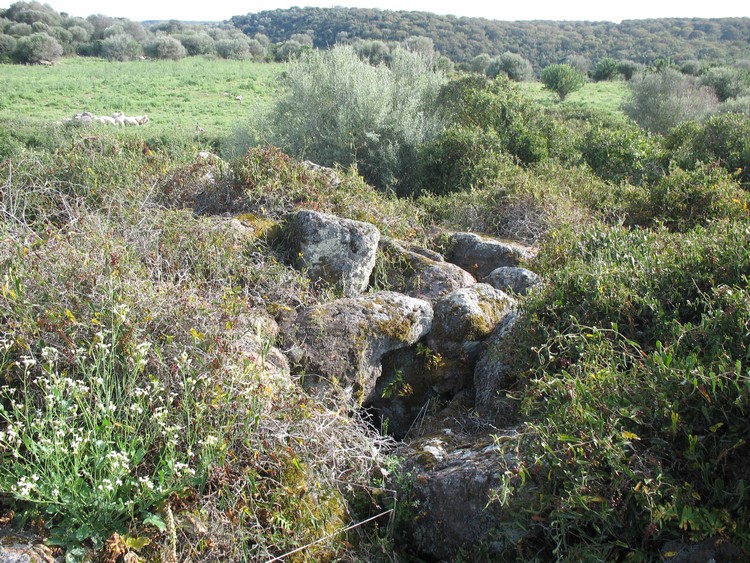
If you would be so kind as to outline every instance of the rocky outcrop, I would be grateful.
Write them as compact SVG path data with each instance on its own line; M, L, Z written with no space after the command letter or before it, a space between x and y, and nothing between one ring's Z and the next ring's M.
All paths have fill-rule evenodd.
M536 249L517 242L497 239L472 233L454 233L448 237L446 259L474 275L477 279L481 279L489 275L495 269L506 266L517 266L523 261L532 259L537 253Z
M307 270L308 277L314 282L321 280L335 286L347 297L359 295L366 290L375 262L380 233L372 224L340 218L335 216L307 210L302 210L288 215L285 222L285 230L299 268Z
M378 378L382 371L381 360L385 354L413 344L428 333L432 324L433 310L428 302L393 292L380 292L364 296L340 299L302 310L297 316L282 323L281 330L287 349L287 355L304 375L304 384L308 386L322 384L334 385L340 390L345 400L360 404L372 400Z
M530 270L520 267L507 266L494 269L485 279L481 280L499 290L506 292L512 292L519 295L526 295L535 287L541 284L541 279L537 274Z
M43 539L33 534L22 531L15 531L11 529L6 529L0 528L0 563L54 563L56 560L51 549L44 544Z
M445 261L440 254L392 239L381 239L380 248L383 261L380 282L393 289L410 296L427 300L432 302L458 289L477 283L473 276L458 266Z

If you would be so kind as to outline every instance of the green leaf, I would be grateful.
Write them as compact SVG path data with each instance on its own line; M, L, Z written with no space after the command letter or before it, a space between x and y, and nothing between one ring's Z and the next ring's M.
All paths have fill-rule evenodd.
M164 532L166 529L166 525L164 521L158 516L153 514L149 514L145 519L144 517L143 523L147 525L152 525L159 529L160 532Z

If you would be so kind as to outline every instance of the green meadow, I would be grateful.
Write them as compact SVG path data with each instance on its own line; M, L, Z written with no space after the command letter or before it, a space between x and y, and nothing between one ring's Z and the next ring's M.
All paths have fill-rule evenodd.
M230 132L236 124L244 120L255 105L267 101L273 94L275 80L284 65L192 57L177 61L154 60L117 62L88 58L66 58L54 66L3 65L0 71L0 120L24 118L40 122L58 121L79 112L88 111L96 115L110 115L117 110L129 115L149 114L152 126L176 131L193 131L198 124L209 135L219 135Z

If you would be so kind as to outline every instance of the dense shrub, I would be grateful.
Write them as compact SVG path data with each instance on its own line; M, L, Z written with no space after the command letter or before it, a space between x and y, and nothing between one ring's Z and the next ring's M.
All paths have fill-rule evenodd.
M505 152L506 144L493 129L467 128L455 126L444 131L434 139L421 146L419 152L419 185L424 191L439 195L457 191L488 187L497 180L499 170L508 164L508 156Z
M247 40L240 38L232 38L230 39L223 39L217 40L215 45L217 54L222 58L238 60L245 60L251 57L249 45Z
M417 147L439 132L440 122L433 114L434 102L439 87L444 81L442 74L432 70L420 56L401 49L394 50L391 65L374 67L362 61L353 48L340 46L326 52L314 51L292 62L285 75L285 90L260 127L259 139L269 140L291 154L309 159L326 166L337 164L346 167L355 164L367 181L381 188L388 188L399 182L406 185L414 172Z
M747 445L747 363L750 359L744 336L750 323L750 294L744 274L750 266L749 237L745 222L718 222L707 228L680 234L596 226L576 235L559 232L545 243L540 263L548 267L549 285L529 302L525 324L508 343L520 373L529 373L522 409L529 418L516 451L522 457L505 469L506 487L518 488L519 496L509 498L519 525L546 524L524 542L521 552L543 558L586 560L657 557L665 541L681 537L690 543L726 533L745 549L750 538L747 524L750 510L744 487L749 453ZM535 350L531 355L517 354L517 350Z
M135 60L143 54L141 44L128 34L123 33L111 36L104 39L100 42L100 53L102 57L110 60L125 61Z
M616 60L606 57L597 62L592 73L592 78L596 81L601 81L612 80L618 77L620 73L619 64Z
M722 113L712 117L703 124L687 123L673 130L668 137L666 143L670 157L681 167L691 169L701 162L708 163L716 162L730 173L737 173L746 185L750 180L750 115L744 114Z
M581 141L581 151L587 164L602 178L610 181L619 182L625 181L636 184L655 178L660 174L660 146L656 140L636 126L628 127L616 127L612 124L604 125L594 124Z
M194 33L179 35L177 37L185 48L189 56L204 55L215 53L215 42L213 38L207 34L202 32L200 33Z
M176 37L162 35L157 37L143 45L144 53L148 56L157 59L165 59L178 60L183 58L187 55L187 51L180 41Z
M701 86L694 77L687 76L672 68L666 68L658 72L638 75L630 81L631 97L624 107L625 112L642 127L656 133L666 133L673 127L684 121L693 120L701 120L708 117L717 107L718 100L711 87Z
M463 127L486 129L491 129L498 135L503 144L505 151L519 158L522 162L529 163L539 162L547 158L561 139L561 132L556 128L553 120L544 115L540 107L526 97L504 75L491 81L480 75L472 75L454 79L441 90L437 104L447 120Z
M501 55L493 59L487 67L485 72L489 77L494 78L500 74L504 74L513 81L517 82L528 81L532 79L534 75L531 63L527 59L516 53L506 52Z
M38 63L42 61L48 61L53 62L59 60L63 54L63 50L61 45L56 40L45 33L36 33L29 36L25 36L18 39L15 52L15 58L21 62L34 63Z
M700 84L713 88L720 102L724 102L732 98L736 98L745 95L750 94L750 73L737 68L724 66L722 67L712 67L700 76Z
M0 34L0 59L8 61L11 56L15 50L16 46L16 39L10 35Z

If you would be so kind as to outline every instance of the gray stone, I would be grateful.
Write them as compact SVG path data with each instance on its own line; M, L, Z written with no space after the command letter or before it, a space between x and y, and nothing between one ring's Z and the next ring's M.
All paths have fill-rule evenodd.
M393 292L380 292L358 297L341 299L304 309L294 318L282 323L281 329L287 349L287 355L304 375L305 386L332 385L337 388L345 401L362 404L373 399L377 380L382 372L381 360L386 353L414 344L430 330L433 316L432 307L428 302Z
M448 433L443 435L433 435L410 443L406 455L405 469L411 473L413 481L413 495L418 502L416 516L406 521L407 532L420 555L447 561L454 560L460 551L471 556L472 550L503 561L502 556L514 550L515 542L523 536L525 531L511 527L512 514L497 503L491 503L493 492L501 489L500 470L501 464L512 465L514 460L511 448L500 448L489 435L477 437L467 443L464 439L459 442ZM510 431L501 440L514 440L515 431ZM498 530L504 530L504 537L498 537Z
M505 423L512 406L505 397L503 391L508 389L511 383L510 378L511 374L507 359L499 352L499 345L511 332L516 323L520 319L520 314L514 310L504 317L484 344L483 349L475 367L473 380L475 395L474 403L477 414L497 424Z
M507 292L512 292L519 295L526 295L535 287L541 284L541 278L535 273L525 268L509 266L494 269L482 282L492 285L496 289Z
M380 232L372 224L340 218L335 216L306 210L288 214L285 228L292 243L292 249L297 257L297 264L300 269L307 269L308 276L313 281L322 280L337 287L347 298L359 295L367 289L371 272L374 268Z
M538 252L532 247L513 241L497 239L492 237L478 235L474 233L453 233L448 240L448 250L446 254L446 259L471 273L478 279L488 276L495 269L505 266L517 266L523 261L532 259Z
M390 288L410 296L428 300L433 302L457 289L470 286L477 283L473 276L458 266L443 260L442 256L434 252L392 239L381 239L380 247L384 260L382 276L382 281Z

